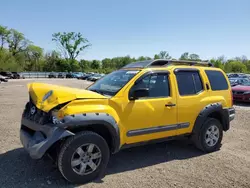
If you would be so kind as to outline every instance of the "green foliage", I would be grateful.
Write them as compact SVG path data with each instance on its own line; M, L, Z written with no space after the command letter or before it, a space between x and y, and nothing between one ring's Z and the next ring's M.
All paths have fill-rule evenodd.
M91 69L99 69L101 65L100 63L101 62L97 60L93 60L90 65Z
M247 68L246 65L239 61L230 61L226 63L224 68L226 72L232 72L245 73L247 72Z
M35 71L76 72L80 71L85 72L90 72L109 73L126 65L132 62L150 60L152 57L142 56L135 58L128 56L110 58L106 58L100 61L98 60L88 60L82 59L79 61L76 60L80 53L90 46L89 41L83 37L81 33L70 32L56 33L52 35L52 40L56 42L61 52L53 51L45 53L41 47L35 45L27 39L25 38L24 34L14 29L9 29L6 27L0 25L0 71ZM220 56L219 58L209 60L215 65L213 66L220 68L226 72L250 72L250 60L248 60L246 56L240 56L230 60L226 60L225 56ZM179 60L192 60L194 61L201 60L198 54L186 52L180 56ZM173 59L167 51L160 51L159 54L154 55L153 59Z
M189 60L189 54L190 53L186 52L184 53L183 53L179 59L182 60Z
M91 62L86 60L80 60L79 65L81 69L82 73L83 72L86 70L90 70L90 68Z
M0 50L2 50L4 46L7 42L10 32L7 27L3 26L0 25Z
M159 56L159 59L171 59L171 57L167 51L161 51L158 56Z
M7 51L8 50L3 49L1 50L0 51L0 70L3 71L16 71L20 70L20 68L18 64L16 62L15 57L11 56L13 55Z
M184 52L186 53L183 53L179 59L182 60L189 60L200 61L201 60L199 56L200 55L194 54L189 54L188 52Z
M217 59L214 59L210 60L211 64L212 62L214 66L223 70L224 70L224 65L220 59L215 60Z
M27 40L24 36L24 34L14 29L10 29L9 32L8 39L7 37L8 46L9 50L12 54L14 56L19 53L25 51L27 47L30 42L30 41Z
M64 32L63 33L59 32L58 33L54 33L52 36L52 41L54 41L60 46L58 46L60 50L61 50L67 60L68 59L75 60L80 53L81 52L85 49L91 45L87 39L83 37L81 33L69 32L68 33ZM71 62L73 62L72 60Z

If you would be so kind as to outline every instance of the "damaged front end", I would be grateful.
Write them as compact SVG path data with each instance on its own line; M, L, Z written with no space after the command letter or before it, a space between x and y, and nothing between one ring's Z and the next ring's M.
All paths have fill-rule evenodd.
M69 131L64 129L57 126L56 127L55 117L53 116L51 112L45 112L39 109L30 101L26 105L25 109L23 113L21 121L20 138L21 142L24 147L28 152L33 159L40 159L53 144L62 139L66 137L74 135L74 134Z
M32 158L37 159L41 158L52 145L58 141L66 137L74 135L74 133L70 132L67 128L68 124L66 125L64 121L65 115L62 109L69 103L75 100L80 99L106 99L107 97L94 92L82 89L71 88L67 87L47 84L41 83L33 83L28 85L29 93L29 101L26 105L23 113L21 123L20 136L21 142Z

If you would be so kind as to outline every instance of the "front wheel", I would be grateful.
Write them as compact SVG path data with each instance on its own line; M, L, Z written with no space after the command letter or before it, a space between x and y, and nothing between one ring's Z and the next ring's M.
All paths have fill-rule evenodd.
M212 118L208 118L203 125L202 128L198 134L199 135L194 135L194 139L193 140L195 144L197 147L198 148L205 152L212 152L217 150L220 148L223 135L223 131L221 123L216 119Z
M103 174L106 167L108 163L110 154L108 145L104 139L104 138L97 134L93 132L89 131L84 131L86 132L81 132L70 138L66 140L61 149L59 153L58 160L58 167L60 171L64 178L73 183L82 184L93 180Z

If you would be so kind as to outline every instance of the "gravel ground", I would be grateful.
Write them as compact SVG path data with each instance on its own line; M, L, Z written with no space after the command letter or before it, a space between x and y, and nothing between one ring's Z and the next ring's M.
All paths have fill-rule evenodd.
M21 146L19 139L19 130L21 114L24 106L28 98L26 84L33 81L27 79L25 80L13 80L8 83L4 83L0 84L0 187L83 187L87 188L92 187L105 187L109 188L113 187L117 188L122 187L141 187L145 188L154 187L224 187L250 187L250 105L240 104L236 106L236 119L232 122L230 130L224 134L221 150L210 154L204 154L196 149L193 145L186 141L176 141L134 148L122 151L117 154L112 156L106 172L106 176L102 179L82 186L74 185L70 184L63 179L56 167L50 160L46 158L42 160L32 160ZM90 82L78 80L40 79L35 81L71 86L72 87L85 88Z

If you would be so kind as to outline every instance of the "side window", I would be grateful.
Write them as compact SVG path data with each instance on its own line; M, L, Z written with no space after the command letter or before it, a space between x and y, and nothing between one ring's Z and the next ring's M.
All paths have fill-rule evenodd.
M223 72L211 70L207 70L205 71L209 80L211 87L211 88L213 91L220 90L227 90L229 88L226 79L222 73Z
M159 73L161 74L155 74L149 75L144 78L131 89L133 90L143 88L148 88L149 90L149 98L155 98L166 97L170 96L170 92L168 75L167 73L165 74Z
M177 74L176 72L176 77L178 85L179 94L182 96L189 95L194 95L202 91L203 91L203 85L200 76L198 72L178 72Z

